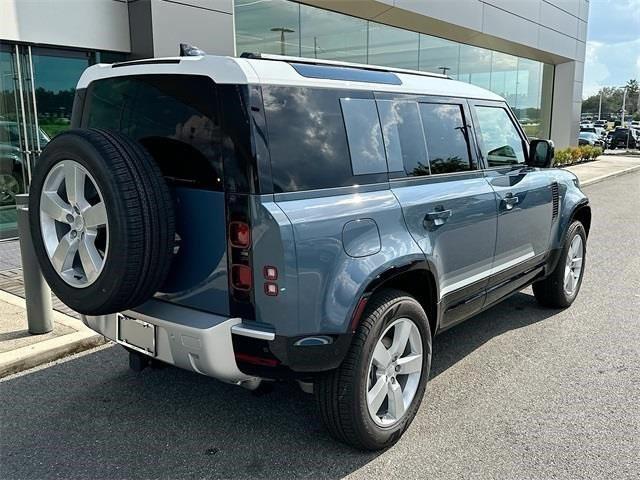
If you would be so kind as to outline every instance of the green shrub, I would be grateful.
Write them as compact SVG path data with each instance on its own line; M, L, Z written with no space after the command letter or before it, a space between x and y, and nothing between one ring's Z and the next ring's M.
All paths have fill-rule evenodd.
M575 164L581 162L595 159L603 153L602 148L585 145L584 146L572 147L555 151L555 165L560 166L566 166Z
M567 165L571 163L571 156L568 150L569 149L564 149L560 150L556 150L555 153L555 164L559 166Z

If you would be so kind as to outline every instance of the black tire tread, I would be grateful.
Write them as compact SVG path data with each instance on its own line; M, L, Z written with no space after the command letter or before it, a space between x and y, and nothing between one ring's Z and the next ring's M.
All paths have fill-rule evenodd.
M326 373L315 382L314 391L317 405L323 422L332 436L339 441L349 444L359 449L368 450L379 449L366 442L358 433L356 428L354 407L350 394L354 385L354 378L358 375L357 368L358 361L362 356L365 343L373 327L389 309L393 304L403 300L415 300L404 292L394 289L386 289L373 297L362 316L362 320L353 337L351 346L343 362L339 368ZM403 429L389 439L388 445L392 444L403 434Z
M560 258L552 273L545 278L533 284L532 288L536 299L540 305L550 308L565 308L571 305L577 294L571 299L568 299L564 292L564 278L565 264L563 260L566 256L570 241L574 237L576 232L581 228L584 233L584 227L581 222L576 220L571 223L564 236ZM582 275L584 275L584 270L586 263L586 242L585 244L585 255L583 259L583 266ZM586 233L582 239L586 241Z
M119 278L117 291L108 293L100 292L101 299L93 302L91 307L78 303L54 290L61 300L81 313L96 315L112 313L128 309L144 302L160 288L168 273L172 257L175 231L175 217L173 203L169 189L159 169L151 155L138 143L120 133L97 129L75 129L59 134L51 143L58 142L71 135L81 138L93 147L99 155L124 206L125 212L117 220L123 224L126 232L126 243L118 246L126 251L126 260L117 265ZM33 236L40 236L38 222L33 221L31 227ZM36 170L36 175L42 177L47 173ZM33 197L31 205L36 207L38 200ZM107 211L108 216L114 213Z

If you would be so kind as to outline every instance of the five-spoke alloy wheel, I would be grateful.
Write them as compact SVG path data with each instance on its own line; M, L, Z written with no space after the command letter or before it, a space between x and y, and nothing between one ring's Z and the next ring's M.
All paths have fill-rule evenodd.
M318 378L313 388L322 419L332 436L357 448L375 451L393 445L408 427L415 416L423 397L429 374L431 359L431 328L425 311L415 299L404 292L392 289L387 289L374 294L369 300L353 338L350 349L340 367Z
M413 321L407 318L400 318L388 326L377 343L370 362L368 378L367 401L369 412L374 422L381 426L393 425L401 419L414 398L419 384L422 370L422 340L419 330Z
M565 234L556 265L551 273L545 278L533 284L533 291L538 302L545 306L555 308L565 308L571 305L577 296L583 279L586 255L586 245L587 233L583 224L578 221L574 221L570 225Z
M58 298L72 309L87 315L103 315L125 310L145 302L160 289L167 276L172 261L175 235L174 203L167 185L157 164L141 144L122 134L98 129L82 129L63 132L48 143L35 167L29 198L30 229L36 255L44 276Z
M79 163L72 160L64 160L53 167L45 179L40 198L40 220L42 237L49 258L55 270L67 284L81 288L91 285L97 278L103 269L107 256L109 228L106 208L98 185L86 168Z
M576 233L571 242L566 256L564 282L564 288L567 295L573 295L577 287L582 274L582 268L584 253L584 244L580 235Z

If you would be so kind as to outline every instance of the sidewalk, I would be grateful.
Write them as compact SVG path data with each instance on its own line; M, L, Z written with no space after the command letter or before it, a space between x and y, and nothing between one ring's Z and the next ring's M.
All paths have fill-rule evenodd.
M606 155L602 155L594 161L567 167L565 168L577 175L582 186L590 185L612 177L632 172L640 169L640 156Z
M104 338L88 328L79 320L57 311L53 313L54 330L48 334L32 335L28 333L25 303L24 299L10 293L0 290L0 378L90 348L97 346L105 342Z
M24 298L24 289L19 261L19 245L16 241L0 243L0 268L0 377L36 366L104 343L105 339L84 326L76 314L54 297L54 331L48 334L33 336L28 333ZM565 168L578 176L583 187L614 176L621 175L636 170L640 170L640 156L604 155L594 161Z

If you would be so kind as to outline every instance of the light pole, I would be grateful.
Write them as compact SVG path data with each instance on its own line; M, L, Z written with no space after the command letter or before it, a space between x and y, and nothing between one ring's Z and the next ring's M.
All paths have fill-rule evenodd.
M601 112L602 102L603 90L602 87L600 91L599 102L598 119L599 120L601 120Z
M625 112L626 102L627 88L625 85L623 92L622 110L621 115L621 127L623 127L624 129L625 124L624 119L625 121Z
M292 29L291 29L284 27L276 27L269 29L273 32L280 32L280 47L281 55L285 56L285 33L292 33L296 32Z

